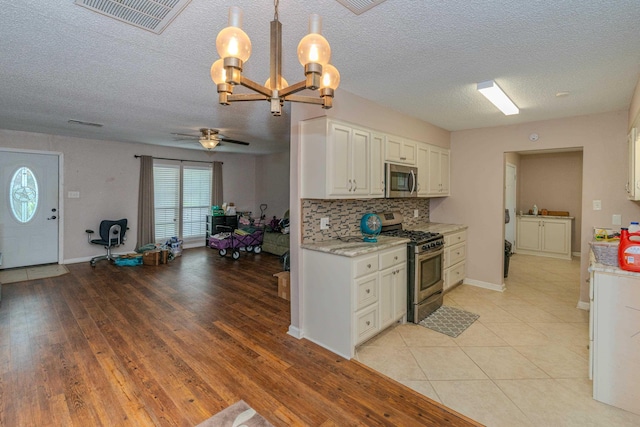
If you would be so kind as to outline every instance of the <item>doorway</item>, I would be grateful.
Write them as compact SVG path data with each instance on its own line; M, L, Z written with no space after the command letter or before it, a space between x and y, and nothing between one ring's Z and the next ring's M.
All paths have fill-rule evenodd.
M3 151L0 162L0 269L5 269L59 262L59 229L60 223L59 200L59 156L55 154Z
M505 222L505 240L511 243L513 249L515 248L516 230L515 223L516 225L516 219L517 181L517 169L515 165L510 163L506 163L505 172L505 192L504 196L505 200L505 213L506 217Z

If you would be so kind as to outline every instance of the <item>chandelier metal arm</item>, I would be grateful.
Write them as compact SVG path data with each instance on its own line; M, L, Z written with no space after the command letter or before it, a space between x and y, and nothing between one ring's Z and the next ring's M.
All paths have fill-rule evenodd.
M324 105L324 101L323 99L318 97L318 98L306 96L298 95L290 95L285 97L284 96L284 101L297 102L312 104Z
M272 98L272 90L253 81L249 79L242 75L240 82L241 85L246 87L267 97L268 98Z
M279 96L282 98L286 97L289 95L294 94L301 91L306 89L306 81L302 81L288 86L279 90Z
M270 97L260 94L248 94L242 93L244 94L231 94L227 96L227 98L229 102L240 101L249 101L264 100L268 100L271 98Z

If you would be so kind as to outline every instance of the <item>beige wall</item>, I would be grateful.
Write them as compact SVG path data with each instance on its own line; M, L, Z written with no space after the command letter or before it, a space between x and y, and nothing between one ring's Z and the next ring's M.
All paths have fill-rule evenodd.
M256 177L256 200L258 207L254 212L254 216L258 217L260 213L259 205L264 203L268 205L265 215L268 220L274 216L280 219L289 208L289 186L290 182L289 163L289 151L286 152L257 156L255 169Z
M583 175L582 164L582 151L571 152L532 154L522 155L518 172L519 192L517 197L518 201L516 210L526 212L536 204L539 210L544 209L555 211L568 211L575 219L572 225L572 252L580 252L582 213L582 179Z
M224 162L223 173L225 201L234 201L239 210L259 211L256 193L256 157L251 155L226 154L217 152L204 153L200 150L193 150L109 141L89 140L34 133L0 130L0 148L35 150L62 153L64 163L62 172L64 204L60 209L63 220L63 253L65 262L73 262L104 253L102 249L88 243L85 229L95 229L101 219L127 217L130 223L129 238L122 252L132 251L135 246L139 169L139 159L134 158L135 154L191 160L214 160ZM68 191L80 191L80 199L70 199L66 197ZM262 168L272 174L279 168L269 168L268 159L263 161Z
M587 267L588 263L588 244L593 226L611 226L612 214L621 214L623 225L640 216L640 206L626 199L625 185L627 181L627 149L626 142L628 111L592 115L506 126L453 132L451 136L451 197L440 200L434 199L431 204L431 220L437 222L445 221L468 224L467 278L495 285L502 285L503 241L503 175L504 153L530 150L534 148L528 138L529 133L535 132L541 135L535 149L549 149L583 147L581 254L581 292L579 297L582 302L588 301ZM602 210L593 212L591 203L594 199L602 201Z

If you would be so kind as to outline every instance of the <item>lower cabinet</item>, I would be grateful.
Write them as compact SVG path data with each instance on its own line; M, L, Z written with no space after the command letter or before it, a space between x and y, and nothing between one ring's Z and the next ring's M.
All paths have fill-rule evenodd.
M466 232L466 230L444 235L445 244L444 249L444 270L443 274L444 280L444 291L446 291L464 280L466 273Z
M357 257L346 257L318 251L302 249L304 267L302 280L303 292L303 333L304 337L346 358L352 358L355 353L355 347L397 321L406 319L407 305L407 281L406 266L407 248L405 244Z
M560 218L549 218L538 216L525 217L521 216L517 217L516 251L517 253L567 259L571 259L572 217Z

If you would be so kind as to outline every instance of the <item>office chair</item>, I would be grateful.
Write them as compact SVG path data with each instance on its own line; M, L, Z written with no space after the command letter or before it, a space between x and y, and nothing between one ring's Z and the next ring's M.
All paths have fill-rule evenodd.
M114 260L111 250L112 247L116 247L122 244L126 240L125 236L127 228L127 219L122 219L118 220L103 220L100 224L99 229L100 239L92 239L93 230L85 230L88 235L88 241L93 244L102 245L107 251L106 255L94 257L90 261L91 266L95 267L97 261L102 260Z

